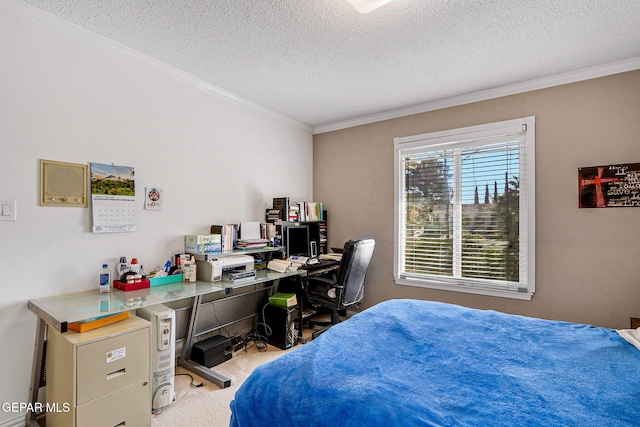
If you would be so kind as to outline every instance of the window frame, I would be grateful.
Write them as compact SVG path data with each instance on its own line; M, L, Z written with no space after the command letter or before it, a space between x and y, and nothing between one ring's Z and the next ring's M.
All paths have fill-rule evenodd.
M522 118L404 137L394 138L394 255L393 276L396 284L467 293L493 296L524 300L530 300L535 292L535 115ZM404 276L401 272L401 257L403 253L401 246L404 242L404 205L405 172L402 151L408 149L453 146L514 134L523 134L523 140L520 151L521 164L520 169L520 197L519 214L520 266L524 265L525 269L518 282L506 282L501 286L497 281L460 277L430 276L417 278ZM459 230L453 230L454 234Z

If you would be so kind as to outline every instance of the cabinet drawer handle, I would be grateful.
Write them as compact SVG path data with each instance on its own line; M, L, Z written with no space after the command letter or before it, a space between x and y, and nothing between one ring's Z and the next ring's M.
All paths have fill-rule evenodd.
M116 425L113 426L115 427L125 427L126 425L126 421L122 421L122 422Z
M118 377L125 374L126 372L126 368L122 368L122 369L117 370L107 374L106 377L106 379L107 381ZM122 425L125 425L123 424L119 424L115 427Z

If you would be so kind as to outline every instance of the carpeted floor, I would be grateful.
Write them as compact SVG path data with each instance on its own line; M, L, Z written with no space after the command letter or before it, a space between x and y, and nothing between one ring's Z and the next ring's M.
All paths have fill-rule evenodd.
M203 387L191 388L191 377L178 374L175 379L175 392L177 397L175 401L163 408L163 413L152 415L152 427L172 427L193 426L228 427L231 414L229 405L243 381L249 376L257 366L261 365L298 348L304 344L299 344L286 351L269 345L266 351L262 352L252 345L245 351L238 352L229 360L211 369L231 379L231 386L223 389L180 367L176 367L176 374L187 373L193 375L195 384L206 383Z

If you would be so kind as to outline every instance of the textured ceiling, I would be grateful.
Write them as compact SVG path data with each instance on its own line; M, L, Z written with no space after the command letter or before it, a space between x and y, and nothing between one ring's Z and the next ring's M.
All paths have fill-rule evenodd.
M26 0L23 1L186 72L256 103L307 124L316 127L444 99L640 57L640 0L397 0L365 15L359 13L343 0Z

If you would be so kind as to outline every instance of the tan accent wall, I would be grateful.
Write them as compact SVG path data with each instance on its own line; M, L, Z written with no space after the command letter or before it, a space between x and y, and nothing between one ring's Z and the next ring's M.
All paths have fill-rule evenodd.
M349 238L368 236L376 238L377 245L366 285L366 295L361 309L392 298L412 298L448 302L467 306L551 319L564 320L614 328L628 328L631 316L640 317L640 208L578 209L578 167L640 162L640 70L621 74L409 116L317 135L314 139L314 199L323 202L328 212L330 246L340 246ZM393 281L393 193L393 138L517 118L536 116L536 292L531 301L524 301L397 285Z

